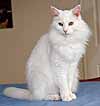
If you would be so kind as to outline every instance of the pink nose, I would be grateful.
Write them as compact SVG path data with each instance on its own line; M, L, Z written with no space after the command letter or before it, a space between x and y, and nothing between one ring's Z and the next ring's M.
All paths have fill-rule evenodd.
M63 29L63 30L66 34L67 30L67 29Z

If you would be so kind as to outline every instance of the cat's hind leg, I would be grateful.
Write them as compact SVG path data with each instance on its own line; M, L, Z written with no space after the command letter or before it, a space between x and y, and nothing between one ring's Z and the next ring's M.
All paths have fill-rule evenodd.
M49 76L51 75L47 75L38 71L39 72L35 71L30 73L28 74L30 74L28 78L28 87L30 91L32 94L33 101L34 100L59 100L60 96L59 98L59 95L57 95L58 89L56 88L54 83L53 82L51 77ZM34 78L33 76L34 73Z

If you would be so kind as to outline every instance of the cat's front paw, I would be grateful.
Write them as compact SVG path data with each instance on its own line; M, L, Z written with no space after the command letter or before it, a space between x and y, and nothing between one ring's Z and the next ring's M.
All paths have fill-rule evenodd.
M49 95L47 96L47 100L52 100L56 101L61 99L59 95L57 94L53 95Z
M78 97L73 93L70 94L70 95L72 99L76 99Z
M67 95L65 95L62 97L62 101L72 101L72 97Z
M62 101L72 101L72 100L77 98L75 94L73 93L69 93L71 94L64 95L60 98L62 98Z

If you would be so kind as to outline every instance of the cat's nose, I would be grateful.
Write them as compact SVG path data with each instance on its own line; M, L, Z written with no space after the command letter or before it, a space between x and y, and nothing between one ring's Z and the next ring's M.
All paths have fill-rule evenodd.
M66 34L67 33L67 29L63 29L63 30L65 33Z

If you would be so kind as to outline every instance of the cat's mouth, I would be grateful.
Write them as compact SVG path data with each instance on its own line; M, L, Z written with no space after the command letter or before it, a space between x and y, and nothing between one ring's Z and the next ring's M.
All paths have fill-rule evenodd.
M71 34L67 33L63 33L62 35L65 37L69 36Z

